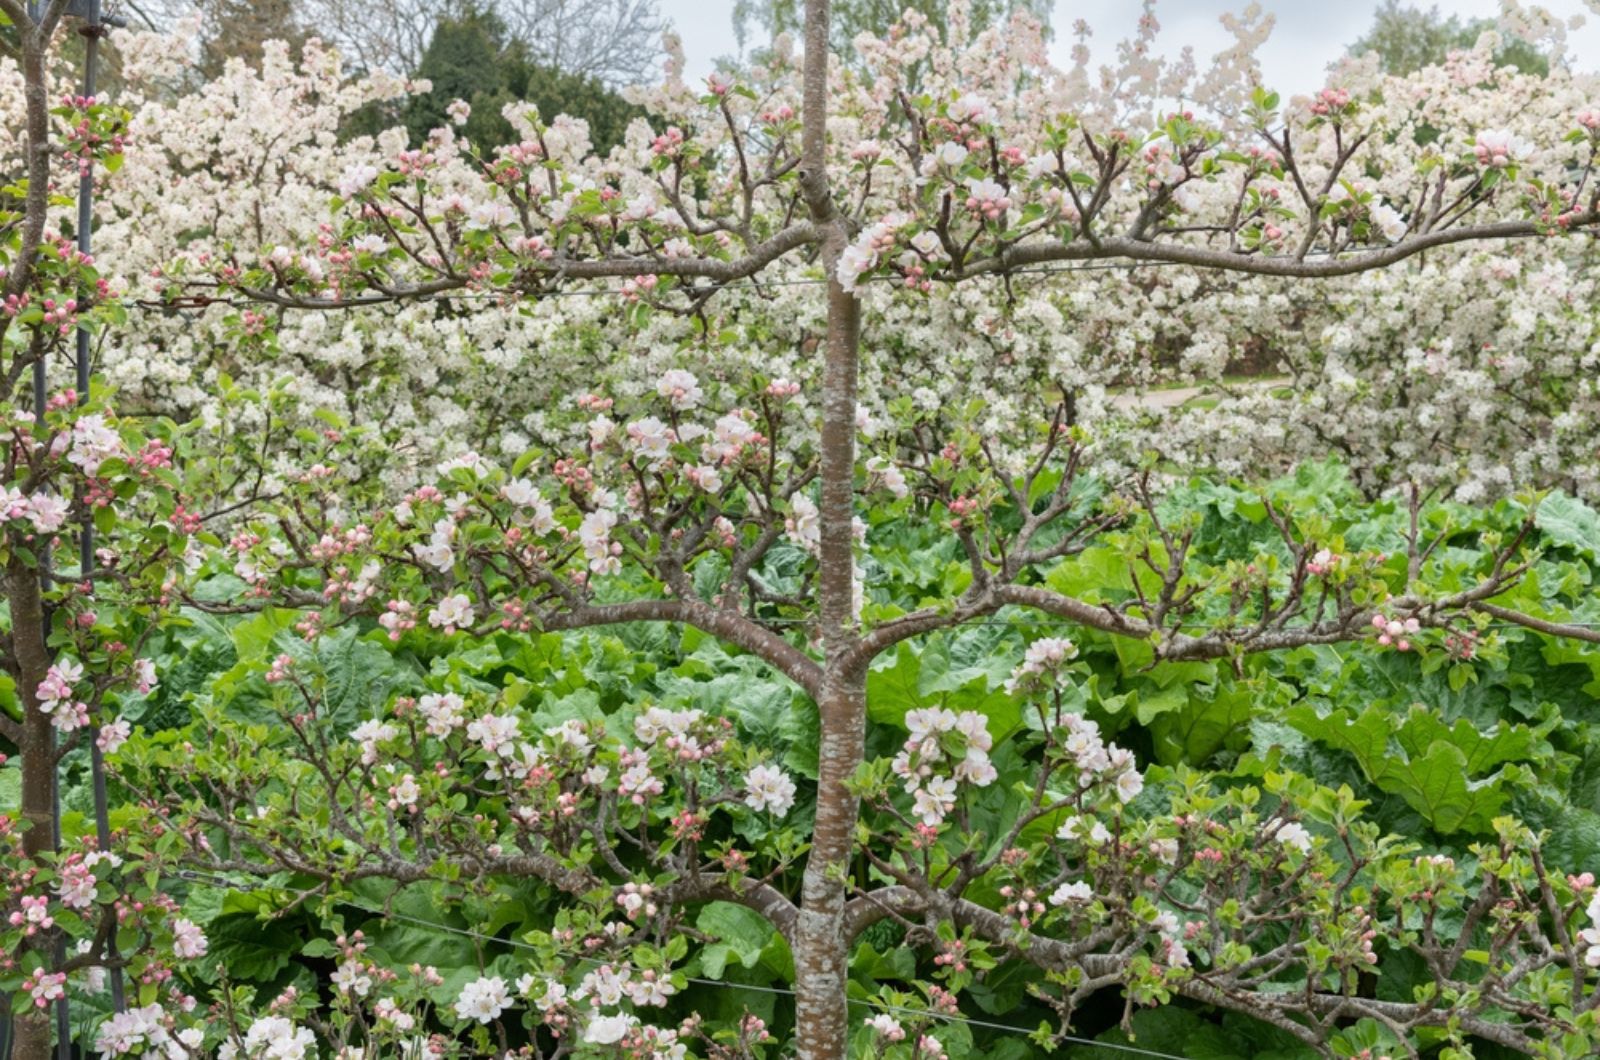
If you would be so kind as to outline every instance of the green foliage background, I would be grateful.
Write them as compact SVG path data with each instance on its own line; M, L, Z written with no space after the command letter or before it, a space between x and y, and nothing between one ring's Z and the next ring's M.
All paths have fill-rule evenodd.
M1491 819L1507 812L1549 832L1546 853L1553 871L1583 871L1600 861L1600 646L1551 639L1521 628L1489 628L1474 660L1457 660L1435 642L1405 654L1369 641L1203 663L1152 663L1149 645L1004 612L996 619L905 644L877 661L869 676L869 757L895 752L907 710L934 704L987 716L1002 780L974 801L973 826L994 835L1017 809L1026 764L1004 741L1030 723L1003 685L1028 641L1041 635L1073 635L1090 674L1068 689L1069 700L1138 757L1154 781L1183 766L1215 771L1224 783L1259 783L1268 770L1297 772L1327 785L1349 784L1383 828L1470 865L1469 844L1492 834ZM642 625L563 635L412 636L395 646L380 629L347 624L308 645L294 629L295 612L272 610L226 621L194 612L154 648L163 685L124 711L147 729L152 748L205 742L220 725L269 745L278 738L264 672L280 652L325 675L328 709L341 727L354 727L394 697L440 688L506 690L540 726L631 713L647 704L700 709L733 719L743 740L767 747L794 775L816 778L816 708L779 675L697 631ZM365 881L329 905L276 913L295 880L283 875L249 890L199 877L178 881L230 976L268 997L288 986L325 993L337 956L331 938L360 927L381 964L435 964L454 990L487 967L515 978L519 940L551 924L561 901L542 883L430 884L395 893L389 885ZM1326 525L1326 540L1387 551L1403 565L1404 503L1362 503L1339 465L1313 465L1265 489L1201 478L1171 492L1162 517L1198 521L1198 576L1286 558L1263 501ZM712 901L693 914L704 941L692 943L684 971L701 981L673 1000L672 1014L734 1019L747 1007L785 1034L791 954L760 917L741 907ZM866 574L872 610L884 616L960 589L966 574L954 540L902 509L872 513ZM1540 560L1506 604L1600 623L1594 583L1600 558L1600 513L1556 494L1538 507ZM1137 1046L1188 1057L1308 1059L1316 1054L1266 1025L1180 1003L1134 1015ZM1026 1036L1050 1016L1027 996L1033 972L1016 961L988 971L966 995L964 1017L1009 1027L960 1026L947 1042L952 1056L1023 1058L1044 1054ZM1111 602L1132 592L1141 527L1133 525L1052 569L1048 581L1061 590ZM931 972L889 921L860 940L850 967L852 998L880 998ZM1446 568L1469 572L1523 509L1509 500L1487 511L1445 505L1426 509L1427 531L1445 534ZM1125 1044L1121 998L1107 991L1079 1013L1075 1030L1085 1038ZM1423 974L1403 953L1386 954L1369 987L1380 997L1406 999ZM779 589L800 568L800 553L780 544L761 573ZM808 828L814 787L802 783L799 803L783 827ZM70 808L87 810L83 761L76 761ZM241 586L224 573L207 584L210 594L229 599ZM1126 1055L1081 1044L1064 1054L1078 1058ZM798 887L797 868L773 880L782 889Z

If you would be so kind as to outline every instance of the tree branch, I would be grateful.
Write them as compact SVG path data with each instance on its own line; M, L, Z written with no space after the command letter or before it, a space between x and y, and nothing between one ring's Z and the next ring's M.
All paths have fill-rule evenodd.
M973 261L957 271L938 278L953 283L986 273L1004 273L1027 267L1057 262L1114 259L1164 262L1259 275L1304 278L1329 278L1356 274L1396 264L1429 249L1463 242L1550 235L1551 227L1528 221L1508 221L1428 233L1407 238L1387 248L1313 262L1287 257L1273 257L1118 237L1105 237L1094 243L1051 241L1010 246L993 257ZM1600 225L1600 213L1589 211L1574 218L1568 227L1572 230Z
M607 605L586 605L572 611L547 617L542 625L546 631L556 632L629 622L682 622L734 644L758 656L783 673L814 698L820 694L823 677L822 668L816 661L778 635L739 614L695 601L671 600L641 600Z

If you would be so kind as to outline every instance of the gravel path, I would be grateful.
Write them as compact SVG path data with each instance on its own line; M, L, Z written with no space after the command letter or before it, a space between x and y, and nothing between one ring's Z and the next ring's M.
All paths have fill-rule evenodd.
M1180 407L1199 397L1214 396L1223 396L1223 390L1210 385L1143 391L1128 391L1116 394L1111 399L1113 407L1120 410L1144 409L1154 411L1162 411ZM1289 384L1293 381L1287 377L1273 377L1232 384L1227 389L1234 390L1249 388L1272 388Z

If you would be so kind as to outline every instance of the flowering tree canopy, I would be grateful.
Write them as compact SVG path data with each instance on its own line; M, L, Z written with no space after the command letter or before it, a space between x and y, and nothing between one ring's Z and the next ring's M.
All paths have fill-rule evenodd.
M901 281L864 283L861 307L881 354L863 365L862 397L871 407L908 392L924 408L950 407L960 379L989 398L988 431L1048 414L1025 396L1060 387L1073 394L1078 420L1192 467L1218 465L1232 471L1335 452L1348 459L1373 493L1414 479L1482 498L1534 481L1592 495L1595 468L1583 425L1593 406L1586 240L1530 239L1411 257L1395 268L1310 285L1271 276L1203 272L1159 263L1128 270L1099 262L1056 262L960 285L905 286L900 266L880 263ZM463 261L453 298L323 315L198 306L195 289L162 279L175 265L187 277L226 258L234 270L286 259L347 176L388 166L403 150L424 150L442 186L471 198L439 203L441 235L449 244L482 230L466 214L482 199L508 205L466 143L446 128L433 145L407 145L394 134L340 144L336 133L360 107L405 91L393 78L341 82L335 55L312 46L298 67L280 50L258 72L237 64L202 97L168 93L180 50L136 36L118 39L134 89L129 163L109 179L99 210L117 284L153 305L163 289L188 291L183 314L142 314L140 328L107 338L105 370L127 396L157 411L211 415L218 372L264 387L289 370L304 404L390 425L401 444L444 458L469 447L514 458L541 436L552 401L606 380L631 393L651 385L686 346L731 381L758 371L811 384L818 361L807 354L823 332L813 264L798 252L769 263L760 286L741 282L652 306L653 288L633 309L626 358L605 335L616 297L566 294L518 299L511 313L497 295L511 274L478 285ZM1341 123L1365 139L1342 172L1376 157L1372 191L1412 222L1413 164L1457 176L1457 194L1487 172L1476 150L1478 133L1516 128L1520 148L1546 142L1531 160L1579 178L1588 147L1562 141L1594 106L1591 81L1559 69L1544 79L1495 68L1484 51L1395 79L1352 65L1336 81L1360 106ZM1165 93L1221 101L1189 108L1229 132L1227 146L1277 151L1247 125L1255 28L1241 25L1234 83L1153 65L1149 40L1112 78L1124 87L1113 100L1084 68L1055 76L1057 107L1158 133ZM730 135L719 113L701 121L695 91L680 85L671 108L654 93L640 97L664 114L605 162L576 163L585 142L571 121L541 135L576 176L567 197L589 182L616 184L608 212L655 202L666 221L675 211L650 171L655 137L671 126L694 134L686 149L719 168ZM836 180L873 182L856 222L868 226L895 212L902 187L920 180L903 151L882 154L892 125L875 124L830 142ZM1152 431L1116 398L1115 387L1172 379L1218 380L1241 367L1283 372L1293 387L1226 387L1221 405L1170 415ZM922 29L911 38L942 61L898 60L922 86L935 66L945 72L930 105L971 92L1007 101L1007 69L986 73ZM1202 242L1203 229L1231 215L1235 183L1198 172L1172 193L1189 205L1158 240ZM355 245L384 249L371 262L414 279L432 275L385 235L357 228L317 251L308 280L346 268L325 257ZM1003 182L1021 218L1026 167L979 170L979 154L941 176L956 207L949 225L969 222L967 179ZM749 90L797 112L794 63L750 72ZM1470 192L1453 227L1506 212L1508 184ZM1291 143L1296 166L1317 165L1312 190L1337 160L1326 124L1315 147ZM743 131L765 143L764 105L734 93L727 104ZM983 46L1021 69L1030 53L997 28ZM1288 172L1281 181L1259 173L1247 187L1299 195ZM611 280L562 288L614 289L653 271L625 272ZM1336 237L1330 228L1305 261L1326 263ZM260 342L271 357L233 356L239 338ZM681 232L672 254L716 236ZM1032 112L1002 101L1017 122L1031 129ZM881 153L872 166L848 156L858 148ZM1300 245L1253 252L1284 259ZM660 254L673 238L655 225ZM1257 217L1285 233L1285 217ZM251 181L220 193L241 172Z

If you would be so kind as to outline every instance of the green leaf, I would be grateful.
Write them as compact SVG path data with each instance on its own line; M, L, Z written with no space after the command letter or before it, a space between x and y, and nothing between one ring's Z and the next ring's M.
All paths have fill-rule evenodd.
M1128 1046L1158 1054L1184 1057L1190 1060L1251 1060L1272 1054L1260 1049L1247 1037L1235 1037L1216 1024L1205 1020L1191 1010L1170 1005L1155 1009L1138 1011L1133 1015L1131 1036L1118 1029L1101 1034L1101 1040L1123 1048L1099 1048L1092 1046L1074 1049L1068 1054L1072 1060L1126 1060L1131 1055ZM1307 1057L1317 1055L1308 1050Z
M254 617L239 623L232 628L231 635L239 660L252 661L266 658L278 634L292 627L299 617L299 612L282 608L267 608Z
M353 723L355 719L368 716L384 705L396 687L411 680L401 669L390 652L369 640L360 638L353 627L346 627L318 641L317 660L325 668L324 705L327 713L341 725Z
M707 904L696 918L696 928L712 940L703 947L700 956L700 966L703 973L710 978L722 978L729 963L736 963L747 969L755 967L776 933L771 923L755 911L739 905L718 901Z
M1447 835L1460 830L1487 832L1517 787L1530 782L1529 773L1511 761L1533 757L1538 752L1538 736L1529 729L1501 724L1489 733L1481 733L1464 720L1450 729L1418 707L1402 718L1374 705L1355 717L1340 709L1320 716L1314 708L1303 704L1286 712L1289 723L1312 738L1351 754L1368 780L1387 792L1399 795L1436 830ZM1474 780L1474 774L1500 765L1500 770Z
M1555 492L1543 498L1538 504L1535 515L1535 524L1548 540L1557 545L1571 548L1590 560L1600 559L1600 514L1585 504L1563 493Z
M1108 547L1092 547L1066 560L1050 570L1046 578L1048 587L1058 592L1093 603L1122 601L1132 592L1132 583L1126 556L1119 550Z
M210 946L207 959L199 970L201 977L214 982L217 965L224 967L231 979L271 982L289 966L291 956L301 949L308 933L305 919L299 916L278 918L272 916L273 904L267 896L256 892L233 892L224 897L221 915L211 921L206 930Z
M1173 686L1168 688L1144 692L1138 695L1135 715L1140 724L1148 726L1157 717L1182 710L1189 702L1188 690L1180 686Z
M968 990L977 1005L986 1012L993 1015L1003 1015L1017 1008L1025 999L1031 986L1041 981L1042 975L1035 966L1019 960L1004 962L982 974Z
M909 641L903 641L898 646L888 666L875 666L867 675L867 709L870 720L903 727L904 716L910 711L926 705L920 691L920 663L915 649Z
M1193 690L1180 710L1156 716L1150 724L1154 737L1157 758L1164 764L1172 765L1180 762L1200 766L1226 746L1237 743L1241 748L1249 742L1248 726L1254 713L1254 692L1247 686L1232 685L1222 688ZM1139 709L1141 713L1146 709L1142 703Z
M589 688L548 700L531 715L531 721L536 728L551 729L558 727L568 721L576 720L591 723L601 723L605 721L606 715L600 707L598 694Z

